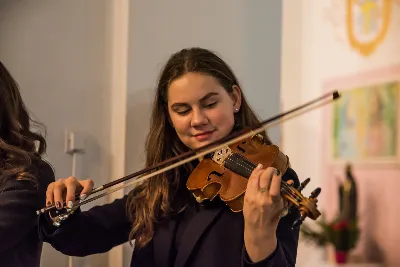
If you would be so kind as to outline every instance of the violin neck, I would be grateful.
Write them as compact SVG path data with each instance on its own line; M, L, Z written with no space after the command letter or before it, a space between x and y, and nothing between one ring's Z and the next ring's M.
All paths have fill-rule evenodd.
M224 163L224 167L239 175L244 177L248 179L253 171L257 166L256 164L250 161L242 155L238 153L232 153L225 159Z
M225 159L224 163L224 167L225 167L235 173L248 179L250 176L252 172L257 166L246 158L240 154L236 153L232 153Z

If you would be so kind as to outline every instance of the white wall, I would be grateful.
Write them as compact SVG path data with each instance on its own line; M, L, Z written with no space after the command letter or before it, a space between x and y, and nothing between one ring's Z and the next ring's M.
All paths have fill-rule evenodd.
M394 0L389 29L383 43L379 45L374 53L368 57L364 57L356 50L350 46L345 26L345 6L348 1L334 0L307 0L297 1L285 0L284 5L284 29L282 63L282 93L283 105L285 109L292 107L323 94L323 84L328 80L345 75L350 75L370 70L378 69L400 63L400 55L398 51L400 44L400 8L398 2ZM314 111L285 124L283 128L284 150L291 157L291 161L295 169L302 178L311 177L312 181L308 186L310 191L317 186L323 186L326 173L323 168L322 141L322 130L321 126L322 114L322 109ZM299 266L320 266L317 258L323 256L314 248L302 244L299 250ZM391 250L387 243L383 245L389 266L398 266L399 259L396 255L396 251ZM319 207L329 209L331 203L325 202L323 193L337 188L323 188ZM330 24L329 17L337 21L334 25ZM391 202L384 204L391 206Z

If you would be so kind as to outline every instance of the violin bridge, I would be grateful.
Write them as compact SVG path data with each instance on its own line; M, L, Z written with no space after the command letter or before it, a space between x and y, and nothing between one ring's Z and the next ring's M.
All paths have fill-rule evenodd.
M234 152L228 147L224 148L214 152L214 154L212 158L212 160L222 166L224 166L224 164L225 160Z

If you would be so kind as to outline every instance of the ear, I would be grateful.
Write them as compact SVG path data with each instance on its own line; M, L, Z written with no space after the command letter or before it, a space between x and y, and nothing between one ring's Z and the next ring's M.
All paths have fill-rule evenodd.
M231 97L233 101L233 109L234 113L236 113L240 110L242 98L241 90L239 86L233 84L232 89Z

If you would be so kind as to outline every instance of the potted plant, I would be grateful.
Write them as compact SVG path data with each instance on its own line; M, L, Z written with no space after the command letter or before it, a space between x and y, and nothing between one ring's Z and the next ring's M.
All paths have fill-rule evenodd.
M342 263L347 262L348 253L356 246L360 233L358 226L357 206L358 194L357 185L353 173L351 164L347 163L345 166L345 180L338 185L339 212L338 216L333 220L328 222L322 214L321 219L317 220L315 227L311 227L305 224L303 224L300 230L303 237L319 246L325 247L330 243L335 249L336 263Z
M316 221L316 227L311 227L306 224L303 224L300 230L302 235L306 240L311 242L317 245L317 246L324 247L330 244L335 248L335 257L337 263L343 263L347 262L348 254L356 245L359 238L359 234L360 232L356 221L350 221L346 219L338 218L331 222L327 222L323 216L321 219Z

